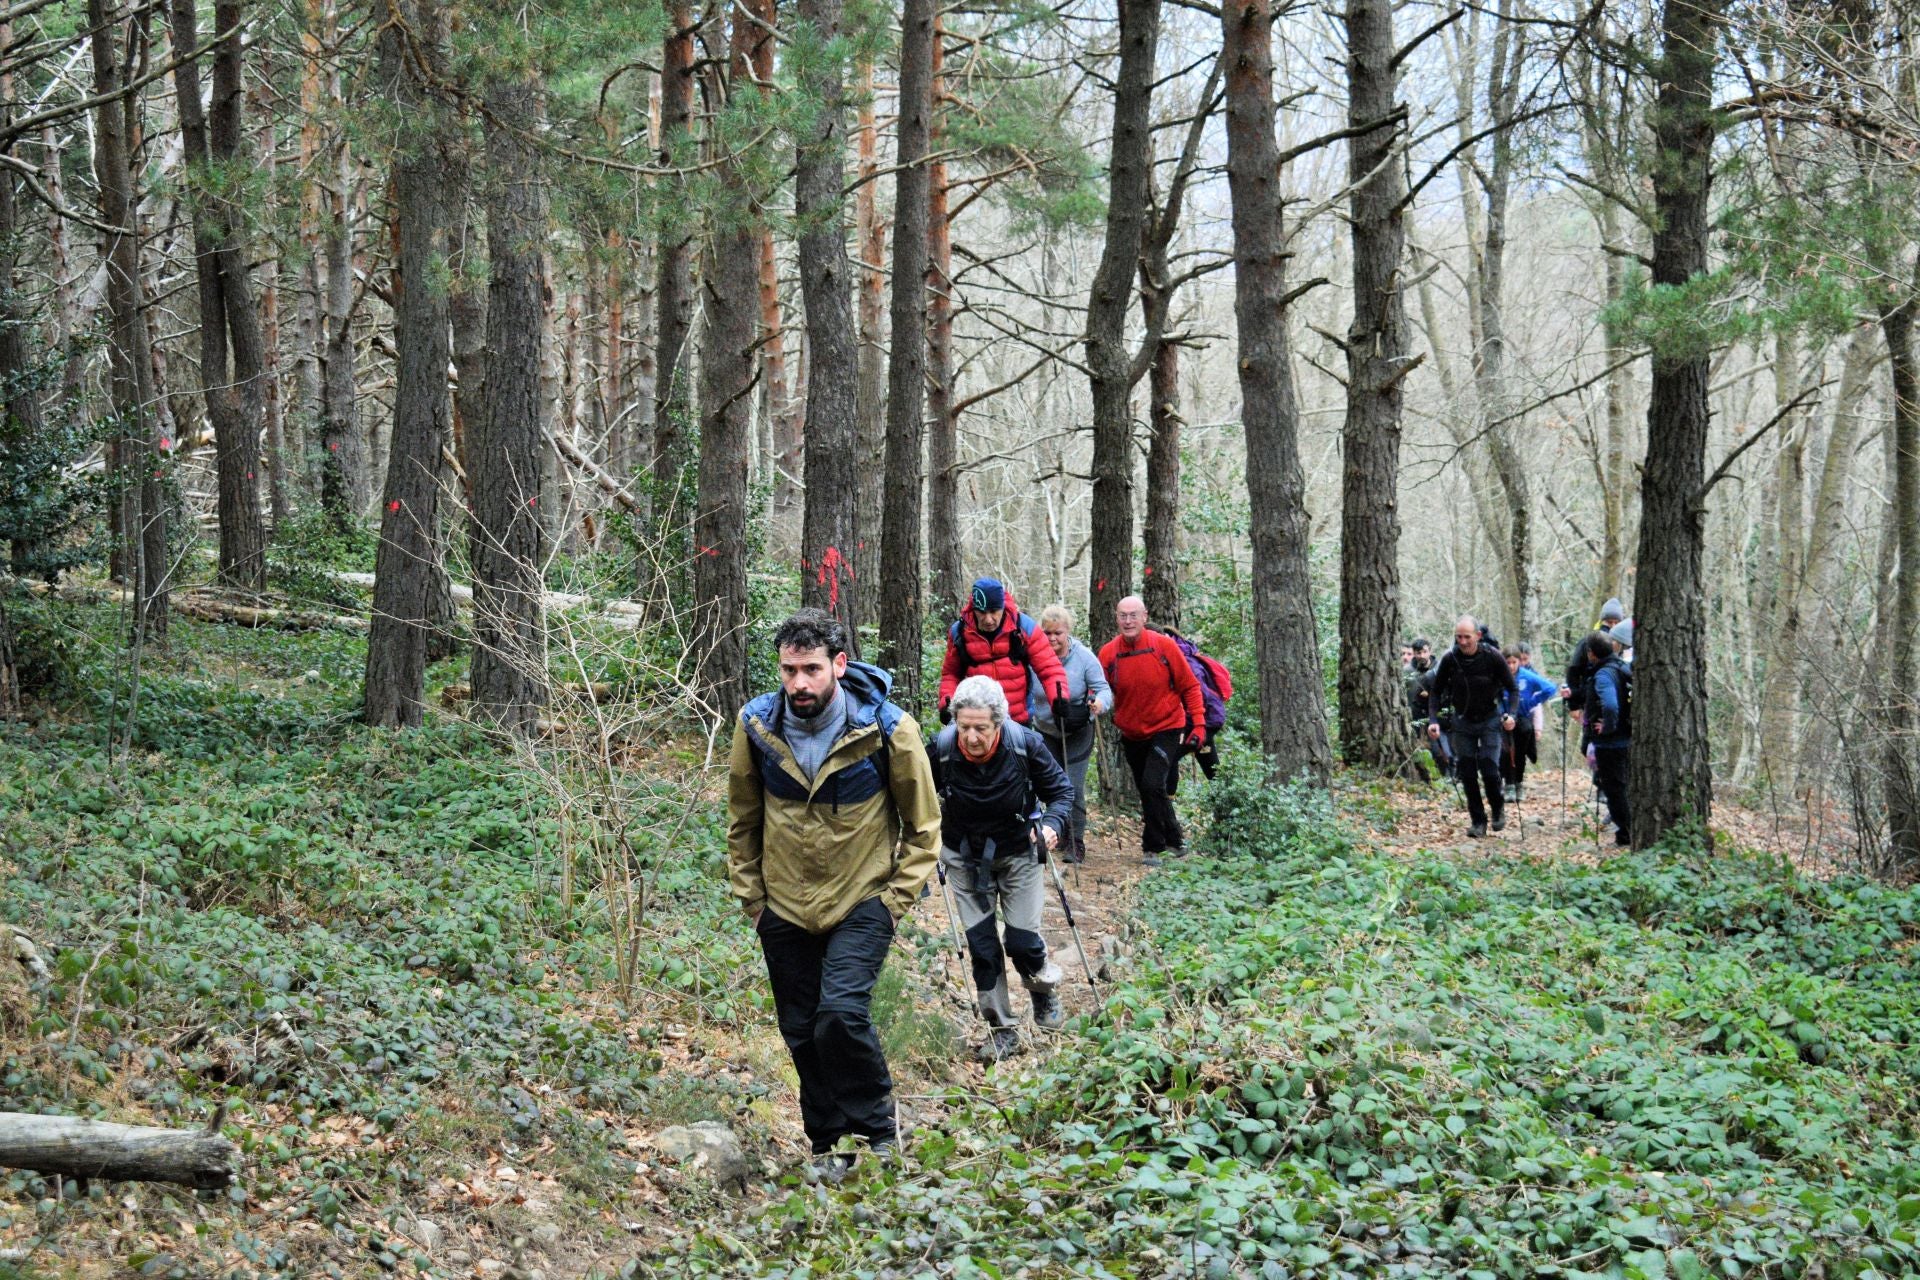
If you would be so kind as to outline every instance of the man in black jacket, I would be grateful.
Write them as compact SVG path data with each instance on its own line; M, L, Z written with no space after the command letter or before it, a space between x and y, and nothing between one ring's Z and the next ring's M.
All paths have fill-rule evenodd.
M1492 830L1505 829L1504 796L1498 767L1504 732L1513 729L1518 686L1504 658L1494 646L1482 643L1480 626L1472 616L1462 616L1455 625L1455 646L1439 659L1431 699L1435 713L1446 710L1456 770L1464 789L1469 811L1471 837L1483 837L1488 831L1488 813L1482 797L1482 786L1492 805ZM1428 723L1429 738L1438 739L1441 729L1437 722Z

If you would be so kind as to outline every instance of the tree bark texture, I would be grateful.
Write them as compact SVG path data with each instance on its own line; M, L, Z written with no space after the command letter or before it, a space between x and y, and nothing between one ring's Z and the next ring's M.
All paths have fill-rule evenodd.
M1089 627L1096 636L1112 621L1117 602L1132 591L1134 437L1130 395L1137 375L1125 328L1134 298L1133 284L1147 226L1152 161L1151 102L1160 10L1159 0L1119 0L1119 61L1115 83L1105 240L1088 301L1086 340L1093 420Z
M1891 601L1890 656L1885 707L1885 786L1890 846L1895 865L1908 872L1920 868L1920 639L1915 638L1920 629L1920 358L1916 357L1913 333L1917 302L1912 294L1881 311L1881 325L1889 353L1893 388L1892 457L1894 464L1887 518L1893 531L1896 555L1894 572L1888 586Z
M843 202L845 131L845 94L843 65L827 49L841 34L843 0L799 0L795 41L806 43L806 55L798 60L801 93L819 106L812 129L800 139L796 157L795 201L802 297L806 328L805 489L800 564L801 604L828 610L840 618L857 647L858 584L867 566L857 547L858 402L860 353L855 329Z
M936 158L929 164L927 299L927 534L930 564L929 611L937 618L958 616L965 582L959 521L958 417L954 384L954 313L951 229L947 164ZM937 156L943 145L943 116L947 99L944 80L945 28L936 12L932 48L932 119L928 149Z
M762 218L749 182L746 158L731 150L740 140L722 137L717 145L725 150L720 172L733 203L718 213L703 271L704 302L699 384L700 424L696 501L693 521L694 563L694 650L698 657L701 688L724 715L743 703L747 697L745 633L747 622L746 546L748 483L759 314L758 271ZM751 92L755 47L772 36L734 7L729 42L728 96Z
M87 0L94 96L103 99L94 110L94 164L98 190L97 209L102 224L119 229L107 234L104 258L107 277L111 400L118 420L118 433L110 448L110 469L117 492L117 559L134 595L136 642L164 640L167 629L168 552L166 499L162 476L163 458L147 412L155 397L141 268L130 142L135 127L136 101L115 45L115 20L104 0Z
M1304 776L1324 786L1330 776L1331 758L1308 562L1308 531L1287 320L1288 295L1280 165L1275 133L1269 0L1230 0L1222 7L1223 57L1226 66L1227 166L1231 201L1240 382L1250 504L1255 636L1263 746L1280 779Z
M657 323L657 372L652 471L655 520L685 528L689 513L676 500L687 459L686 428L692 420L692 361L688 358L694 299L693 273L695 245L686 216L671 222L659 247L656 289ZM688 164L693 160L694 34L696 25L691 4L677 3L669 6L669 27L662 48L660 165Z
M1403 291L1405 171L1396 154L1403 140L1399 123L1388 121L1396 109L1397 79L1392 11L1388 0L1348 0L1345 17L1348 39L1349 127L1363 130L1348 143L1354 312L1345 342L1348 392L1343 434L1340 641L1338 683L1342 756L1350 763L1387 771L1404 764L1409 756L1405 708L1396 658L1399 638L1399 519L1397 499L1404 379L1411 366Z
M1629 782L1635 847L1646 848L1689 819L1699 823L1702 839L1711 815L1712 783L1707 717L1705 584L1702 577L1705 514L1703 484L1710 413L1708 352L1703 339L1685 334L1654 343L1636 582L1633 737ZM1658 225L1653 238L1653 283L1677 287L1707 270L1713 125L1711 105L1721 0L1666 0L1654 140L1660 160L1652 172Z
M161 1182L208 1190L227 1187L239 1173L239 1148L211 1128L183 1130L119 1124L68 1117L0 1112L0 1166L71 1178Z
M1143 579L1141 592L1151 618L1159 625L1180 628L1179 543L1182 420L1179 405L1179 344L1162 338L1157 346L1150 371L1149 445L1145 520L1143 534Z
M357 408L357 371L352 319L354 307L353 168L344 133L337 127L328 147L324 232L325 284L323 305L324 333L321 363L320 453L322 505L336 526L343 528L364 519L372 498L373 451ZM310 26L316 13L328 47L338 39L337 11L331 0L309 4ZM330 108L338 112L343 104L338 68L326 71L326 95Z
M488 237L489 286L486 308L486 391L466 452L473 518L471 556L474 575L472 693L478 714L516 733L530 734L548 695L546 639L542 609L545 525L538 509L546 438L546 402L541 391L547 288L544 262L547 234L545 180L538 153L528 139L539 125L538 91L530 81L491 84L486 95L487 180L483 187Z
M414 58L439 66L447 19L437 0L392 1L405 12L406 32L395 22L380 31L380 74L402 118L392 176L397 226L395 306L396 383L389 458L383 496L366 679L365 720L376 727L418 727L424 715L424 679L435 609L436 579L446 579L439 543L441 455L451 442L448 370L451 354L447 280L452 220L464 179L464 159L437 92L415 80Z
M866 465L856 466L856 534L854 545L856 616L865 623L878 619L880 608L880 556L884 467L872 465L872 460L885 458L887 378L885 275L886 223L879 213L877 195L877 121L873 102L873 68L869 61L861 66L861 102L857 146L859 186L855 194L856 250L856 290L859 336L856 408L858 456Z
M895 192L894 269L892 278L881 559L880 663L895 674L894 700L912 711L919 707L922 681L922 455L924 435L926 351L925 310L930 175L928 169L932 105L931 88L935 6L932 0L902 0L897 142L899 161Z
M228 33L214 51L211 112L202 112L198 62L181 62L173 72L187 167L195 189L190 198L200 311L200 376L216 449L219 578L225 585L255 591L265 586L264 531L256 473L260 463L258 434L264 412L266 349L252 295L242 215L221 192L246 162L242 116L241 5L235 0L215 4L215 27ZM195 0L172 0L172 37L177 50L198 47Z

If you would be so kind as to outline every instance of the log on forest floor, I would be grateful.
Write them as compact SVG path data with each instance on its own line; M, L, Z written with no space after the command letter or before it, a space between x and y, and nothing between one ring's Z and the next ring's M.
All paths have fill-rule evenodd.
M228 1186L238 1174L239 1149L217 1131L226 1111L223 1105L209 1127L189 1130L128 1125L67 1117L0 1112L0 1166L69 1177L170 1183L201 1189L218 1189Z
M325 629L367 631L370 623L364 618L320 613L262 605L250 605L209 596L182 594L171 597L170 606L183 615L204 621L228 623L247 627L305 631Z

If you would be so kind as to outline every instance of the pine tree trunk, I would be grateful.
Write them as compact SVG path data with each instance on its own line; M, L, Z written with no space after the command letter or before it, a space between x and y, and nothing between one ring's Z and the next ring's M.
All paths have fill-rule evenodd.
M952 250L947 165L937 158L929 164L927 302L927 534L930 564L929 611L937 618L958 616L964 586L959 519L958 420L954 391ZM943 117L947 98L944 82L944 26L936 12L932 46L932 94L934 105L929 141L930 151L937 155L943 146Z
M280 289L282 262L276 257L263 264L260 312L263 353L262 385L264 430L264 459L268 482L269 514L273 529L280 529L292 510L290 458L298 452L288 433L282 383ZM257 85L253 97L257 117L261 120L256 142L260 149L262 169L269 184L277 186L278 170L273 122L267 111L264 87Z
M446 576L439 545L441 455L450 443L451 406L447 374L451 355L448 295L444 280L451 254L450 234L464 160L437 93L416 81L412 58L423 57L436 68L444 56L447 16L436 0L404 4L412 43L393 25L379 35L381 80L401 117L393 177L397 241L394 293L397 363L393 421L382 508L366 678L365 717L375 727L417 727L422 721L430 637L439 609L433 600Z
M163 643L167 633L168 595L167 509L161 471L163 460L147 412L155 397L148 336L129 140L137 123L137 102L115 47L115 14L110 15L106 0L87 0L94 96L103 99L94 110L94 158L100 222L118 229L106 236L107 302L109 314L110 393L121 431L111 447L110 472L118 491L118 557L135 602L134 643Z
M0 723L18 718L22 708L14 635L6 608L5 591L0 589Z
M1635 600L1636 646L1630 791L1633 845L1646 848L1688 819L1699 822L1702 838L1711 815L1712 783L1707 710L1705 584L1702 575L1705 507L1702 493L1710 412L1708 352L1702 343L1683 338L1654 344ZM1667 0L1654 139L1661 162L1652 169L1657 221L1653 244L1653 283L1678 288L1707 269L1712 142L1712 85L1722 0Z
M259 462L258 427L264 412L265 347L253 301L241 214L217 194L218 174L233 171L244 163L242 56L239 31L241 5L233 0L215 4L215 27L232 33L218 43L213 60L212 110L202 113L198 62L181 62L173 71L187 166L201 188L191 203L200 313L200 375L216 448L220 580L228 586L257 591L265 586L264 535L257 478ZM196 0L172 0L172 37L177 50L197 48Z
M1127 321L1134 298L1133 284L1146 228L1152 162L1151 101L1160 12L1159 0L1119 0L1119 63L1115 84L1105 241L1088 302L1086 345L1093 415L1091 550L1088 626L1090 634L1104 634L1119 600L1132 592L1134 439L1131 394L1137 375L1127 341Z
M743 704L747 696L745 630L747 623L746 550L748 481L758 321L758 268L762 218L750 191L747 158L729 150L719 170L725 188L739 206L720 215L703 271L705 293L700 365L700 432L694 525L694 651L698 656L701 686L721 715ZM728 92L750 92L756 46L773 37L735 10L730 32ZM738 146L738 139L720 139L722 149Z
M886 447L887 362L884 294L886 223L879 215L877 195L877 122L873 101L873 66L869 60L861 65L860 107L857 145L859 186L855 196L856 291L859 332L856 425L859 459L883 459ZM856 467L856 534L854 542L856 617L871 625L879 617L881 597L880 557L884 468L869 464Z
M685 430L692 420L692 381L694 374L689 348L694 302L693 283L694 241L692 235L670 230L659 246L656 291L657 323L657 373L652 460L653 510L659 534L671 527L685 528L691 516L677 497L688 457ZM661 81L661 143L659 163L664 166L691 162L695 50L693 9L689 4L675 3L668 8L670 27L663 41Z
M1498 127L1491 137L1491 160L1482 182L1486 199L1484 233L1478 260L1478 322L1480 342L1476 352L1475 378L1489 453L1507 517L1508 538L1504 556L1514 612L1502 621L1510 637L1531 640L1538 625L1538 593L1534 577L1531 496L1525 464L1515 442L1519 423L1509 420L1511 400L1507 376L1504 305L1508 210L1514 167L1515 131L1505 123L1515 113L1522 67L1521 26L1513 20L1511 0L1505 0L1496 29L1487 85L1489 115Z
M1397 123L1382 123L1395 112L1397 91L1393 21L1389 0L1347 0L1349 127L1376 126L1349 143L1354 314L1346 339L1347 399L1343 444L1340 640L1338 683L1342 756L1349 762L1385 771L1404 765L1408 757L1405 710L1396 659L1399 630L1399 522L1397 497L1403 387L1410 364L1401 272L1405 254L1402 218L1406 192L1404 168L1395 153L1403 138Z
M841 63L820 50L799 64L800 93L819 105L813 128L796 146L795 214L800 230L798 249L807 341L805 461L806 490L800 560L802 605L829 610L841 619L857 648L858 586L869 562L857 550L856 509L859 352L854 327L844 211L845 90ZM797 39L828 45L842 37L842 0L799 0Z
M541 387L543 323L547 300L544 255L547 236L545 180L531 137L539 125L538 92L531 82L490 84L485 115L488 180L483 186L488 240L489 287L486 308L487 379L484 400L465 454L472 491L473 643L471 678L473 705L479 714L516 733L530 734L547 699L547 657L542 605L545 552L544 521L538 508L546 439L546 404Z
M1332 770L1308 561L1308 523L1304 503L1304 478L1298 454L1298 413L1290 364L1285 240L1273 93L1270 0L1228 0L1222 11L1226 71L1227 165L1231 201L1240 384L1251 516L1253 603L1263 747L1282 780L1302 775L1324 786Z
M23 315L18 299L17 257L18 211L13 172L0 168L0 393L0 452L4 452L14 440L33 441L43 429L40 383L30 368L33 358L30 321ZM14 635L6 608L6 595L10 584L0 585L0 723L17 718L22 708ZM0 74L0 123L11 124L13 93L12 76ZM11 25L0 21L0 47L11 46ZM9 544L9 557L17 561L26 549L17 542Z
M1150 439L1146 478L1146 509L1143 536L1143 580L1141 593L1151 618L1158 624L1178 629L1181 624L1180 601L1179 543L1182 421L1179 409L1179 347L1163 338L1158 344L1149 374L1151 402L1149 412Z
M320 464L322 505L336 526L343 528L363 520L371 500L373 448L358 414L356 360L352 319L354 293L353 170L344 133L336 129L328 161L332 190L326 195L324 327L325 331L321 378ZM337 39L337 13L329 1L319 13L323 34L329 46ZM325 76L328 105L336 110L342 106L338 69L329 69Z
M1893 388L1892 455L1894 466L1886 515L1894 534L1896 565L1887 586L1891 614L1888 686L1884 703L1885 787L1890 848L1894 865L1906 873L1920 870L1920 478L1920 357L1916 356L1913 333L1917 302L1912 293L1898 304L1882 308L1881 325L1889 353Z
M912 711L920 706L922 681L922 455L924 436L926 352L925 309L930 177L928 162L932 108L932 68L935 10L934 0L902 0L897 148L901 166L896 176L894 267L891 289L884 506L881 553L880 663L895 673L894 700Z

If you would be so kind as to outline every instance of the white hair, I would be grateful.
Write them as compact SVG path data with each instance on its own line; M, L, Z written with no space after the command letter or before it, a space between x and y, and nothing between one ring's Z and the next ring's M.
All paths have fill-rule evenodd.
M1009 705L1003 688L997 680L989 676L977 675L961 680L949 702L949 709L957 715L960 710L970 708L987 710L996 726L1003 724L1009 715Z

